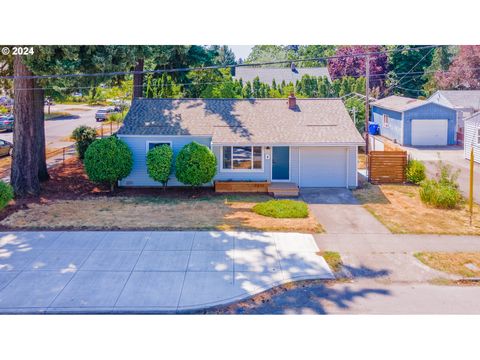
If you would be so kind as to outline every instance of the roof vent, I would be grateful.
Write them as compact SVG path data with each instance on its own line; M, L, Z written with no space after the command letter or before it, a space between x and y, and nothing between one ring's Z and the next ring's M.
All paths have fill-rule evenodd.
M289 94L288 101L288 108L291 109L296 109L297 105L296 104L296 98L293 92Z

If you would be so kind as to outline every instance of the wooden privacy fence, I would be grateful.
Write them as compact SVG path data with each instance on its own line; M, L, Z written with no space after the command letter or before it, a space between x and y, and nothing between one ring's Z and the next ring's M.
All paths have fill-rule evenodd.
M369 181L374 184L389 183L402 183L406 182L406 177L405 172L408 160L406 151L370 151L368 158L368 167Z

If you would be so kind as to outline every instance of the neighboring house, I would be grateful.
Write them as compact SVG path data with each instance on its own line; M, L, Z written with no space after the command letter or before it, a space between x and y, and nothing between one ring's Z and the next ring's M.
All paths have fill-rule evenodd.
M127 143L135 155L132 173L120 182L120 186L161 186L147 175L146 154L154 146L165 144L172 146L175 155L187 144L194 141L210 147L216 156L218 165L216 180L243 180L293 183L301 187L347 187L352 188L357 186L357 150L363 143L363 139L356 129L341 99L297 99L292 96L288 99L135 99L117 136ZM182 186L173 176L168 185Z
M402 145L413 146L456 145L455 129L456 131L456 111L448 106L416 99L398 96L390 96L371 103L371 121L379 125L381 135Z
M474 151L474 158L475 162L480 163L480 112L476 112L473 116L465 119L464 124L465 133L464 144L464 157L469 160L471 152L472 146Z
M258 75L260 81L271 86L273 79L279 86L284 80L286 84L291 83L295 84L297 80L301 80L303 75L307 75L317 77L327 77L329 81L331 81L328 70L328 68L324 67L298 68L294 68L294 70L290 67L278 68L250 67L244 66L246 67L235 67L234 79L235 78L239 80L242 79L243 83L250 82L251 84Z
M433 102L447 106L457 110L457 139L459 143L463 143L464 135L464 120L480 110L480 90L438 90L426 101Z

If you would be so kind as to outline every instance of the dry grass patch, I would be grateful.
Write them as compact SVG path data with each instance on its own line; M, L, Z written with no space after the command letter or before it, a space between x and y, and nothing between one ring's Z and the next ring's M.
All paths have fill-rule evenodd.
M469 221L470 217L467 207L463 205L455 209L439 209L423 204L419 196L419 188L416 186L402 185L368 185L364 188L355 190L354 194L363 206L394 233L439 234L476 235L480 235L480 209L478 205L474 206L473 223L470 227Z
M104 196L95 198L50 201L46 204L32 203L25 209L21 209L2 220L0 224L4 228L15 229L116 229L195 230L257 230L268 231L319 232L323 230L313 216L303 219L274 219L255 214L251 209L259 201L264 201L268 196L238 196L222 197L216 196L193 199L178 199L140 196L132 197L108 197Z
M465 252L456 252L452 253L446 252L422 252L414 254L417 259L426 265L434 269L444 272L469 278L472 277L480 277L480 252L475 252L471 253Z

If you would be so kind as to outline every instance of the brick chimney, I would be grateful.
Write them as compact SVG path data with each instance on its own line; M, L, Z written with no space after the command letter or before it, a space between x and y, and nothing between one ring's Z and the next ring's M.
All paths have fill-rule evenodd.
M288 108L291 109L295 109L297 105L296 104L296 98L294 93L292 92L291 92L288 98Z

